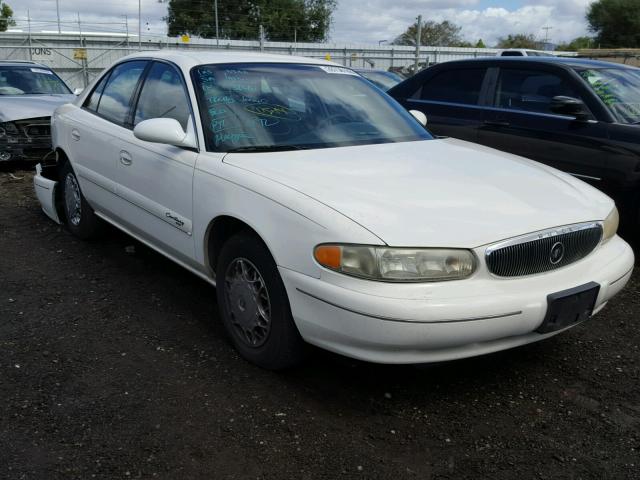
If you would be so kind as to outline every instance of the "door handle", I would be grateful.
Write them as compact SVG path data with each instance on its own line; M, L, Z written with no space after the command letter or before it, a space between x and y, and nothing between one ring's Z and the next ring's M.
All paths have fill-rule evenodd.
M132 165L132 160L131 156L128 151L122 150L120 152L120 161L123 165L128 166Z
M80 134L78 130L74 129L72 129L71 134L71 138L75 141L79 141L80 139Z
M495 126L506 127L510 126L510 123L505 121L499 121L489 120L485 120L483 123L488 126Z

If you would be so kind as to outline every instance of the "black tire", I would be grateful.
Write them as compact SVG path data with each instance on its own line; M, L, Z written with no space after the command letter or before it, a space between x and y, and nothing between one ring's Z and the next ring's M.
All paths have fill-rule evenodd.
M223 246L219 255L216 270L217 294L220 316L231 341L241 356L250 362L263 368L274 370L286 369L301 363L305 354L305 344L296 327L291 314L287 293L274 261L267 248L258 238L248 233L239 233L229 239ZM265 321L264 311L268 311L269 322ZM252 281L241 281L250 277ZM253 269L259 274L257 278Z
M60 174L60 196L67 227L73 235L85 240L97 237L102 232L102 223L86 200L81 190L76 176L69 162L66 162L62 168ZM77 188L75 197L73 190Z

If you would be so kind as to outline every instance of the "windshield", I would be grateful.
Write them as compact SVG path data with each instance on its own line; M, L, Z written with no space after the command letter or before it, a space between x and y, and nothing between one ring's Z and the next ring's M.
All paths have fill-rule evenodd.
M630 124L640 123L640 70L633 69L611 68L606 68L602 69L589 69L577 71L579 74L594 91L612 113L618 122Z
M401 142L431 139L431 135L407 112L392 99L351 70L337 66L290 64L251 64L204 65L193 68L192 73L202 117L208 151L249 150L253 148L274 149L319 148L380 143Z
M367 71L360 71L359 73L380 88L386 91L403 81L403 79L396 74L389 72Z
M0 95L20 95L43 94L70 94L71 92L63 82L51 70L36 66L8 66L4 67L0 67Z

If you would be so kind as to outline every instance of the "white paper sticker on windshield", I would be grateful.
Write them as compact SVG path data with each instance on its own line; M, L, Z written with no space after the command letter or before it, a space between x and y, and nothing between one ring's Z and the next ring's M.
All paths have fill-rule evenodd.
M35 73L41 73L50 75L54 74L51 71L43 69L35 68L31 68L30 70Z
M342 74L353 75L357 76L358 74L355 72L347 68L336 66L320 66L318 67L328 73L335 74Z

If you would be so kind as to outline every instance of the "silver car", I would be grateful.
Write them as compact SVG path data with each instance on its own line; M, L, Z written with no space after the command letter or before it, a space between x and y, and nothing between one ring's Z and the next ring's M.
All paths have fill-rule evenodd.
M65 83L48 67L34 62L20 61L0 61L0 162L18 160L39 160L51 150L50 118L56 107L72 101L76 98Z

